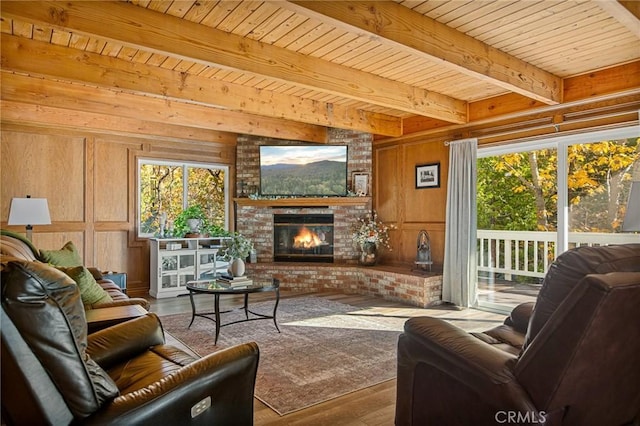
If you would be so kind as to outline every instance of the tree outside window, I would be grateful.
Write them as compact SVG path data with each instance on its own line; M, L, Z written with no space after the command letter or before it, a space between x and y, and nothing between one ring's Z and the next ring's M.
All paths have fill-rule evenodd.
M557 227L557 152L554 148L531 151L478 159L478 229L537 231L555 231ZM620 232L633 170L640 165L640 138L631 138L570 145L568 149L568 168L567 183L570 217L569 232Z
M160 232L160 217L166 214L166 229L171 231L173 220L185 209L189 206L198 205L204 209L211 223L226 230L228 222L227 217L228 206L227 186L228 167L210 164L177 163L149 160L139 160L139 235L144 237L159 236Z

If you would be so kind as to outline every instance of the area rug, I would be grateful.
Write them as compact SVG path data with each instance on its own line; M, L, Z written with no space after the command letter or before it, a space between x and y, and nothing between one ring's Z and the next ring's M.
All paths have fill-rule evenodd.
M203 318L196 318L191 328L187 328L192 314L170 315L161 317L165 330L200 355L205 355L241 343L252 341L258 342L260 357L255 392L255 396L279 414L284 415L395 378L396 374L396 350L397 340L406 319L373 315L356 307L326 299L309 296L305 297L282 299L277 310L278 324L282 333L277 332L272 320L251 321L222 327L217 345L214 345L215 323ZM273 310L273 302L250 303L250 309L256 312L270 314ZM241 310L221 315L223 324L243 318ZM199 296L198 305L206 302Z

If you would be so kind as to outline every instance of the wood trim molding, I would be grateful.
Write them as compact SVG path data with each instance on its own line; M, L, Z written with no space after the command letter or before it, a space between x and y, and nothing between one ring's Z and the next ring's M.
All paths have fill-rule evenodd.
M302 197L298 198L263 199L237 198L233 198L239 207L247 206L268 207L307 207L330 206L342 206L365 205L371 201L371 197Z

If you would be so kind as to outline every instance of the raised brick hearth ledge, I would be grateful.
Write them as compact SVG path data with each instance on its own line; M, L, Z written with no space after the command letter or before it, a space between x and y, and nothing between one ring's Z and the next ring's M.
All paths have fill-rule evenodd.
M338 290L348 293L377 296L385 299L422 307L434 306L441 303L442 287L442 276L440 272L426 273L413 272L404 267L379 265L372 267L365 267L357 265L343 264L293 263L276 262L278 263L261 263L247 264L247 271L256 281L267 280L272 277L280 280L282 289L318 292L329 290Z

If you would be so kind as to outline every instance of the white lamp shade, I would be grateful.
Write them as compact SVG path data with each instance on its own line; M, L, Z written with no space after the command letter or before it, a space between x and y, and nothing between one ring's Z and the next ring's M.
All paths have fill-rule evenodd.
M13 198L11 204L8 222L8 225L40 225L51 224L51 220L48 205L47 198Z
M630 193L622 229L623 232L627 232L640 231L640 181L633 181L631 185Z

